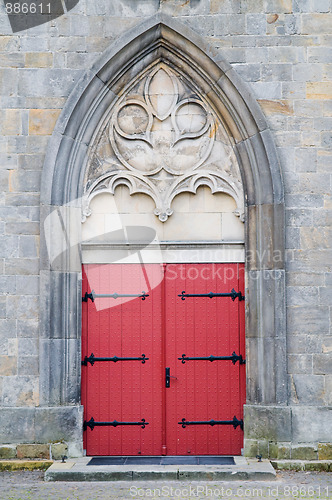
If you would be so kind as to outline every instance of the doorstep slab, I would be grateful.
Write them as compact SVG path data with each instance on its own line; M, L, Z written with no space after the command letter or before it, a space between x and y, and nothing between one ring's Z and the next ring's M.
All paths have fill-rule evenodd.
M58 471L68 470L72 468L75 464L75 462L70 462L70 461L68 462L54 462L53 465L53 470L60 470Z
M194 481L211 480L272 480L276 478L276 472L268 460L264 460L260 463L255 459L251 459L243 457L234 457L235 465L96 465L87 465L92 457L84 457L78 459L68 460L65 465L60 462L55 462L45 473L45 481L120 481L159 480L190 480Z

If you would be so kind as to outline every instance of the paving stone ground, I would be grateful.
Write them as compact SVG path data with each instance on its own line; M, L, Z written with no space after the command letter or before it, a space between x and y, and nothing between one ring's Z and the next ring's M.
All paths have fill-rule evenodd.
M155 498L183 500L188 499L226 499L231 500L240 498L253 499L261 498L270 500L299 499L308 499L321 500L332 499L332 473L302 472L278 472L276 481L270 481L196 482L171 481L163 482L151 481L129 482L88 482L80 483L56 482L43 482L43 472L0 472L0 500L113 500L118 499L125 500L145 498Z

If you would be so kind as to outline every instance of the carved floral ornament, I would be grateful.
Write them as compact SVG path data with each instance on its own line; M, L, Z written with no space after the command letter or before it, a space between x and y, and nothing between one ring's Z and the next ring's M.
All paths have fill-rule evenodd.
M237 206L235 214L244 220L244 199L241 177L231 143L222 125L206 100L179 75L163 63L158 63L131 85L120 99L98 136L91 153L85 180L85 192L83 208L83 222L91 213L90 202L96 195L106 192L113 194L118 185L128 185L131 194L138 193L145 193L153 199L156 207L153 213L164 223L173 212L171 205L175 196L183 192L195 193L199 185L208 185L213 193L222 192L229 194L235 199Z

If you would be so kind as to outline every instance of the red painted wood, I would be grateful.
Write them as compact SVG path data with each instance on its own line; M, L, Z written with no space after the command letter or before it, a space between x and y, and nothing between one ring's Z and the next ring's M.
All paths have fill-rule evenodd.
M96 421L139 421L144 417L149 424L144 430L137 426L95 427L93 431L89 429L85 432L86 446L88 455L161 455L161 442L162 408L160 395L162 383L161 370L161 331L160 286L149 291L140 265L129 264L125 266L115 265L85 265L84 270L86 274L83 278L83 289L93 289L97 293L121 293L125 294L149 292L150 296L143 301L139 298L131 299L96 298L95 302L83 303L83 322L88 327L83 329L82 356L89 355L93 352L96 357L140 357L143 352L149 359L144 365L139 361L97 362L92 366L82 367L82 401L84 405L84 418L89 421L92 416ZM147 266L150 276L160 272L160 266Z
M170 388L166 389L167 435L167 454L178 455L240 454L243 443L243 432L239 427L235 430L230 426L189 426L184 429L178 423L184 418L189 421L230 420L236 415L238 419L242 418L245 399L245 365L233 365L231 361L187 361L184 365L178 359L183 353L190 357L231 355L233 351L244 354L244 302L233 301L229 298L188 298L183 301L177 296L184 290L193 294L214 292L227 293L233 288L244 292L243 265L235 264L178 264L168 265L165 278L166 286L166 355L167 363L176 379L172 379Z
M85 265L83 269L83 294L92 289L97 293L141 293L144 289L150 295L146 300L105 298L83 304L82 329L82 355L109 356L138 357L143 353L150 358L144 365L138 361L102 362L82 368L82 403L84 407L84 417L87 421L92 417L97 421L138 421L143 417L150 423L144 430L137 426L115 427L100 427L84 432L84 444L88 455L136 455L239 454L243 443L243 431L229 426L190 426L184 429L177 423L183 418L190 420L231 420L234 415L243 419L243 405L245 401L245 366L225 361L187 361L184 365L177 359L184 353L189 356L231 355L233 351L244 356L244 302L227 298L187 298L184 302L177 296L184 290L188 293L229 292L233 287L244 292L244 266L240 264L170 264L165 266L165 280L151 291L148 283L160 281L161 265L146 265L144 274L140 265L131 264L125 265L114 264L109 265ZM165 366L171 368L171 388L165 389Z

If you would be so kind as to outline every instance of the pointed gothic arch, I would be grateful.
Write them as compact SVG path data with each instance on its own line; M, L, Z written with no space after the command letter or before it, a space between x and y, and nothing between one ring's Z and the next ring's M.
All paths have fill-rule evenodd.
M94 140L98 126L111 106L119 100L123 87L148 66L157 61L163 61L182 72L200 89L220 116L231 140L241 174L245 198L246 238L246 277L247 401L245 412L245 438L266 438L277 441L287 441L287 385L284 264L284 201L282 177L273 140L260 108L247 86L216 49L208 45L205 40L172 18L158 14L135 28L116 41L81 79L69 97L50 140L42 176L41 200L41 293L40 368L40 403L47 411L61 414L64 440L81 443L81 429L77 422L77 411L80 407L81 270L79 235L75 246L68 251L59 248L63 243L62 235L44 222L51 213L61 213L62 219L69 218L72 230L79 224L85 172L89 149ZM258 421L263 414L272 416L274 420L269 429L265 419ZM54 248L59 258L51 262L49 257ZM64 205L71 209L63 211Z

